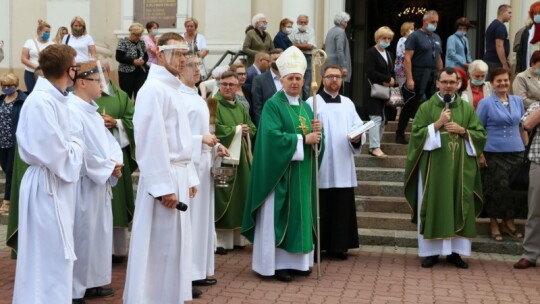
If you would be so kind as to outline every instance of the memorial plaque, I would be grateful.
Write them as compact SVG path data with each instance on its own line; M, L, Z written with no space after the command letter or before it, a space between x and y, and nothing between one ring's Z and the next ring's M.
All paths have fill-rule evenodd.
M154 21L160 24L160 28L176 28L177 0L134 0L134 17L135 21L143 24L144 25L150 21Z

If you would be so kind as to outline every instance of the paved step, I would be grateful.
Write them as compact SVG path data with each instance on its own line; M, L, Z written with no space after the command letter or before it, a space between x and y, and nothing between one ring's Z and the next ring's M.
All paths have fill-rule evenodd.
M381 142L384 143L394 143L395 141L395 132L392 132L386 130L386 128L384 133L383 131L383 137L382 135ZM408 140L410 137L410 132L406 132L405 135L406 139Z
M405 169L399 168L390 168L368 167L357 167L356 172L358 181L384 181L399 182L403 182L403 178Z
M382 196L403 197L404 191L403 182L381 181L358 181L358 187L355 188L355 195L374 196Z
M403 156L407 154L407 151L408 145L397 144L392 142L390 143L381 142L381 148L383 152L390 156L399 155ZM364 144L361 150L361 154L369 155L369 144Z
M368 154L363 154L355 156L355 163L356 167L371 167L394 168L405 168L406 162L406 155L389 155L385 158L378 158Z
M358 195L355 197L356 207L357 212L373 212L396 213L404 213L408 214L410 212L410 208L404 197L397 197L375 196L366 196Z
M385 127L385 131L392 132L396 133L395 132L395 131L397 128L398 121L389 121ZM411 132L412 126L412 125L413 124L409 123L405 131L407 132Z
M387 230L381 229L372 229L360 228L358 231L360 243L362 245L394 246L397 247L409 247L416 248L418 247L416 231ZM472 251L477 252L492 253L503 254L520 255L522 252L522 242L513 240L507 237L501 242L497 242L486 236L479 235L472 240Z
M410 213L372 212L367 212L357 212L357 222L359 228L384 229L410 231L416 231L417 228L415 224L411 223L411 218ZM476 229L478 235L490 235L490 230L489 219L485 218L476 218ZM515 219L515 225L519 231L524 231L525 220L521 220Z

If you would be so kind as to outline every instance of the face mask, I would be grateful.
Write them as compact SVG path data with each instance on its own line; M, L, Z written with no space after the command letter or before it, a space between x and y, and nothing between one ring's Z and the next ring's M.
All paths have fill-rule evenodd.
M74 72L74 77L72 78L70 74L70 72L72 69L72 67L70 67L70 69L69 67L67 71L68 75L68 77L73 81L74 85L77 79L78 73L78 72L76 69Z
M383 48L384 49L385 49L390 46L390 43L384 41L380 41L379 44L379 46Z
M260 28L262 31L266 31L267 27L267 24L261 24Z
M471 83L476 86L480 86L484 84L485 80L483 80L471 79Z
M437 26L433 24L428 24L427 26L427 30L430 32L434 32L436 30Z
M414 29L410 29L412 30L409 30L409 34L412 34L414 31Z
M72 29L72 34L78 36L80 36L84 34L84 28L77 29L73 28Z
M152 29L152 35L157 36L159 32L159 30L157 29Z
M306 32L307 30L307 25L299 25L298 28L299 31L302 32Z
M274 62L272 62L271 65L272 69L277 70L278 70L277 64Z
M6 95L10 95L14 94L16 90L15 88L11 88L7 89L8 88L2 88L2 92Z
M536 75L540 75L540 69L535 69L534 72Z
M464 37L466 34L466 32L458 30L455 34L459 37Z
M287 27L284 29L284 33L287 35L290 35L291 34L293 29L291 28L293 27Z
M535 23L540 23L540 15L534 15L533 20Z
M41 36L41 38L43 41L47 41L50 37L50 33L48 32L43 32Z

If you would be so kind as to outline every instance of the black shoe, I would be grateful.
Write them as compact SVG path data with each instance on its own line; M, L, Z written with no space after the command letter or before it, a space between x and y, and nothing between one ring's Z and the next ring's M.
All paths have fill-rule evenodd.
M112 263L115 264L119 264L124 262L125 258L125 256L112 255Z
M195 286L208 286L215 285L217 282L217 280L212 278L206 278L208 279L196 280L191 283Z
M192 298L198 298L202 295L202 291L195 287L192 287Z
M274 277L278 280L284 282L290 282L292 281L292 277L288 270L284 270L282 269L280 270L276 270L275 273Z
M83 298L80 298L76 299L72 299L72 304L86 304L85 300Z
M447 256L446 259L447 262L454 265L455 267L463 269L467 269L469 267L467 263L462 260L459 254L455 253L451 253L453 254Z
M114 289L112 288L96 287L94 288L90 288L86 290L84 298L102 297L109 297L114 295Z
M288 274L299 276L309 276L312 272L312 270L310 269L305 271L293 269L288 269L286 270L290 273Z
M221 255L225 255L229 252L223 247L218 247L217 246L216 251L215 253Z
M327 255L335 259L344 260L348 259L348 256L346 252L327 252Z
M408 141L406 140L404 135L397 135L396 133L395 142L395 143L400 144L408 144Z
M437 256L430 256L426 257L422 260L421 267L426 268L430 268L432 267L439 262L439 257Z

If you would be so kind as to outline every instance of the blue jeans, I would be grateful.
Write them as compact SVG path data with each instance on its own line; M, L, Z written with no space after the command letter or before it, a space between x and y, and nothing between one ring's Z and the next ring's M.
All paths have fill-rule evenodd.
M30 94L32 91L36 83L35 73L25 70L24 75L24 79L27 91L27 94Z
M307 100L311 95L311 91L312 71L312 56L310 55L306 55L307 67L304 76L304 84L302 89L303 95L304 100Z
M370 149L373 149L380 148L381 138L385 128L384 117L372 115L368 116L375 124L375 126L370 129L369 132L369 145Z

